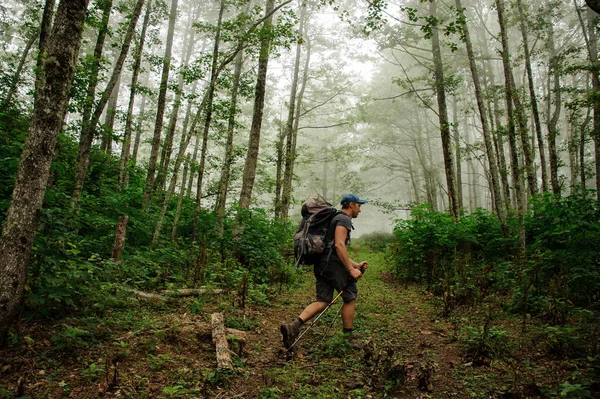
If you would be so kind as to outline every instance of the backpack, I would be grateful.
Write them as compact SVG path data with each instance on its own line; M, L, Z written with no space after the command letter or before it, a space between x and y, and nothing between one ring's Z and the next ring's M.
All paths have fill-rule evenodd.
M308 199L302 206L302 220L298 229L294 237L294 253L296 261L294 267L300 264L311 265L315 265L319 259L327 250L331 250L331 242L326 242L327 231L332 218L340 212L335 208L320 195L316 195Z

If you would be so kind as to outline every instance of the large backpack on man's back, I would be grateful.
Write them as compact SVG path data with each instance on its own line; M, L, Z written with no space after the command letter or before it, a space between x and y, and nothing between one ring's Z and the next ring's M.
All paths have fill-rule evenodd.
M326 241L327 230L332 218L340 212L335 208L320 195L309 198L303 205L302 210L302 220L294 238L295 267L299 264L314 265L326 251L332 250L332 243Z

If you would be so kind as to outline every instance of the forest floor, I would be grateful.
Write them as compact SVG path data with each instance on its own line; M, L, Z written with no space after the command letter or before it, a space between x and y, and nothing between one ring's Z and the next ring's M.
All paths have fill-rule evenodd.
M565 389L586 391L575 382L583 361L549 356L536 341L535 329L522 333L522 319L499 312L490 318L491 305L456 309L451 317L441 318L438 299L417 286L404 286L393 281L385 271L383 257L378 254L366 254L355 259L368 259L371 268L360 281L355 329L366 345L361 349L352 349L342 335L337 302L298 344L291 356L282 349L279 327L283 321L292 321L313 298L314 285L312 273L306 269L294 283L269 301L250 301L243 310L236 304L240 298L227 294L178 299L166 302L139 301L130 297L118 307L109 307L48 323L23 320L20 338L0 353L0 397L69 398L380 398L495 398L586 397L564 395ZM225 312L225 326L248 331L246 344L232 343L234 371L218 371L209 325L212 312ZM510 338L496 347L497 360L481 356L467 358L464 354L469 341L462 332L465 326L482 327L486 319ZM333 320L333 329L322 339Z

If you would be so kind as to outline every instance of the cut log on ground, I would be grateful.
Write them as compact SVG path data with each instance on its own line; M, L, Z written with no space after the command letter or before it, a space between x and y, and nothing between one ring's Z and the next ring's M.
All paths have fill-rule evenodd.
M211 320L213 343L215 344L217 363L217 369L233 369L230 351L227 341L226 330L224 324L224 317L222 313L212 313Z
M162 294L166 295L182 297L192 296L206 294L219 294L224 291L221 289L209 289L201 288L199 289L188 289L166 290L162 291Z
M168 300L175 297L184 297L200 295L205 294L219 294L224 291L220 289L206 289L202 288L200 289L189 289L167 290L163 290L161 294L153 293L149 293L137 290L130 290L135 294L138 299L151 300Z
M167 297L157 294L152 293L148 293L136 290L131 290L131 292L132 292L136 295L137 299L154 300L165 300L168 298Z

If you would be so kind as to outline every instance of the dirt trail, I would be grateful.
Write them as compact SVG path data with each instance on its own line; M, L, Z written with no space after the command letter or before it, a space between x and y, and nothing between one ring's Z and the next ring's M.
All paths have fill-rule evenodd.
M384 274L384 262L375 256L367 273L359 283L355 331L367 345L361 349L351 349L341 335L341 317L334 318L341 304L335 304L299 343L293 356L288 356L282 348L279 326L283 321L292 321L314 297L314 278L310 270L305 270L291 287L286 287L268 304L249 303L244 311L239 310L235 296L221 295L179 299L169 302L137 301L131 297L120 307L107 310L100 315L79 316L61 320L51 325L31 323L23 325L21 342L0 353L0 397L14 397L17 390L32 398L353 398L449 398L494 397L486 387L476 390L478 384L461 358L456 344L448 338L454 335L453 327L448 321L439 319L433 297L416 287L403 288ZM234 355L234 372L216 372L215 354L209 330L200 332L197 325L209 322L212 312L225 312L227 327L247 329L248 337L239 357ZM322 338L330 324L334 325L327 337ZM465 385L465 376L476 383ZM233 345L232 350L239 353L240 345Z
M448 339L452 326L439 318L431 296L414 287L401 288L384 274L382 265L373 265L359 285L355 331L366 344L364 349L350 349L340 337L341 319L336 313L341 305L335 304L299 343L292 356L287 355L281 346L279 327L282 321L292 321L307 303L313 300L313 278L309 270L302 276L300 286L286 292L268 308L253 316L258 317L259 325L250 335L244 362L249 371L233 380L230 388L218 394L214 397L260 397L264 398L289 397L323 397L374 398L382 396L404 398L437 397L466 397L453 378L458 366L464 363L460 357L457 346ZM334 325L327 337L322 339L330 325Z

